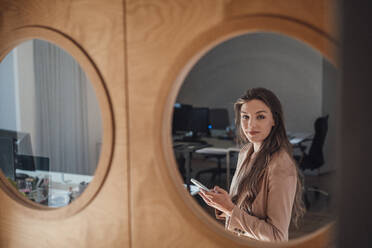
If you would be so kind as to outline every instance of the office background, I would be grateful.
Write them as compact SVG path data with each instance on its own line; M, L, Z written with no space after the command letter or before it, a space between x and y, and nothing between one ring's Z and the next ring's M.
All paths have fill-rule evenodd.
M316 50L301 41L276 33L266 33L262 32L242 35L227 41L215 47L198 61L187 76L179 92L176 102L192 105L196 107L225 108L229 111L230 124L234 123L233 103L250 87L265 87L275 92L281 101L283 106L286 127L287 131L294 133L314 133L314 121L321 116L329 115L328 123L329 127L324 148L326 164L320 168L321 173L330 172L338 169L333 156L334 152L337 99L339 92L338 70Z
M97 166L102 142L102 123L100 111L96 95L91 84L82 69L73 57L62 49L48 42L40 40L31 40L21 44L5 57L1 65L0 116L0 129L29 133L31 141L31 147L19 150L18 154L40 156L50 158L50 170L62 172L89 175L93 175Z

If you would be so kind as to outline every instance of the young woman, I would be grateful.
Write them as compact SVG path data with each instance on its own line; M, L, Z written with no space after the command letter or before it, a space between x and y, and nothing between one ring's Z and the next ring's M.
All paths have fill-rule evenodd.
M229 194L217 185L210 193L202 190L199 194L208 205L216 209L216 218L225 220L225 228L239 235L243 235L254 239L266 241L287 241L289 225L292 219L296 225L299 217L303 215L305 211L302 200L302 187L297 167L291 155L292 153L291 145L288 140L284 124L281 104L277 97L269 90L262 88L254 88L247 91L235 104L235 120L239 141L243 146L239 154L236 172L233 177Z

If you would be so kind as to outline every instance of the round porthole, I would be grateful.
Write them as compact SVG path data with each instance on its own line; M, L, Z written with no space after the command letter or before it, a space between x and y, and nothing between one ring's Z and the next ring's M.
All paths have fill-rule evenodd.
M8 43L7 50L2 52L0 67L1 86L0 123L0 139L1 179L4 188L12 198L32 208L48 210L55 209L60 213L66 212L72 213L84 207L97 193L103 182L109 167L113 140L113 132L110 103L102 79L91 60L76 44L66 37L58 33L43 28L26 28L21 32L17 31L13 40ZM65 210L67 205L69 210Z
M286 241L308 236L334 222L335 218L334 189L337 165L334 153L336 142L337 119L336 114L338 91L338 70L317 51L302 42L281 34L265 32L240 35L215 46L196 62L185 77L173 102L171 136L174 160L185 191L211 218L216 219L215 211L220 212L225 206L218 205L217 201L210 204L198 194L200 187L191 180L195 179L211 190L217 185L233 198L237 195L230 188L231 184L244 195L244 187L259 188L254 193L248 205L237 202L232 201L238 210L233 217L226 212L216 223L232 234L260 241ZM240 146L238 140L241 126L235 120L240 112L234 112L234 103L250 89L265 88L274 93L281 102L283 112L286 140L290 146L287 154L300 172L295 177L301 184L292 183L293 194L289 195L276 191L274 185L276 180L270 181L272 174L268 174L272 157L261 172L249 174L250 168L243 172L249 163L248 151L243 150L250 144L251 153L261 152L259 147L256 152L253 148L255 141L252 137L245 136L246 142ZM254 176L263 174L263 178L257 181L257 187L245 183L240 190L239 183L255 180ZM291 221L294 213L306 210L296 223ZM257 124L251 131L263 132L263 127ZM263 103L274 116L273 111L264 99ZM249 110L249 118L256 118L256 114ZM284 214L272 215L272 211ZM288 209L279 209L281 205ZM269 136L261 138L262 142Z

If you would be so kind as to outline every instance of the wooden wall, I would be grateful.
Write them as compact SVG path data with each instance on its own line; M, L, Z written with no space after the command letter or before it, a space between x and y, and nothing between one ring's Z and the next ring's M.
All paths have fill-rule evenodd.
M177 173L170 138L170 127L172 106L183 79L190 68L201 55L221 41L242 33L258 31L279 31L304 41L320 51L332 61L336 61L334 42L336 38L330 23L326 21L329 17L330 3L326 1L212 1L205 0L191 1L143 1L127 0L126 23L127 27L129 115L129 152L130 156L132 239L133 247L149 247L155 242L161 242L163 247L188 247L194 245L198 247L222 247L241 246L240 242L231 235L227 235L222 229L197 206L182 188L180 178ZM301 245L295 242L290 245L305 247L315 247L313 242L326 243L327 236L320 234L313 238L312 244L306 242Z
M102 156L94 179L82 196L68 207L55 210L46 210L35 205L24 202L1 189L0 193L0 247L118 247L129 246L130 240L128 210L128 169L127 110L125 81L125 62L124 3L120 0L103 1L97 0L88 1L80 0L75 1L45 0L33 1L24 0L11 1L0 1L0 57L4 57L9 49L26 39L35 38L47 39L62 47L75 57L86 72L97 93L104 120ZM7 188L3 181L2 188Z
M65 48L74 55L91 77L104 112L104 150L94 181L85 194L66 208L50 211L26 203L11 194L4 179L0 193L0 246L5 247L194 247L251 247L264 246L260 243L240 239L226 232L196 204L183 188L181 179L178 174L172 150L170 132L172 106L183 79L198 58L223 40L248 32L263 31L281 32L306 42L318 50L333 63L337 64L337 30L333 21L333 8L331 0L264 0L133 0L87 1L81 0L67 1L33 0L0 0L0 57L4 57L9 48L27 37L43 37L55 42ZM330 241L332 229L328 226L309 236L287 243L285 247L326 247Z

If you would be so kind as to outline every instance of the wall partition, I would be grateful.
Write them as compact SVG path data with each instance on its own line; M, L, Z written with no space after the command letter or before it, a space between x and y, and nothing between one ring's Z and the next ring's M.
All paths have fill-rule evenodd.
M42 40L56 45L71 55L82 68L90 82L97 99L102 122L102 141L93 148L100 151L98 156L89 159L98 161L96 171L86 168L92 178L79 198L60 208L47 208L28 199L18 189L16 163L10 163L16 167L8 169L15 175L14 182L5 173L1 173L0 208L0 245L6 247L27 247L31 246L50 247L261 247L328 247L333 241L334 222L330 223L302 237L278 244L259 241L226 231L224 227L202 209L184 185L177 166L172 135L172 120L174 105L185 78L202 57L224 42L242 35L261 33L271 33L285 36L302 43L318 53L334 67L338 67L338 37L334 1L293 0L277 1L206 0L198 1L149 0L75 1L19 1L0 1L0 60L7 66L14 62L14 57L5 58L13 49L24 42L35 39ZM3 86L3 78L13 78L14 74L1 77L0 89L12 90L11 85ZM73 195L74 189L68 185L68 179L63 178L64 190ZM0 108L0 112L16 118L16 109L5 110ZM31 183L39 175L37 171L29 177L24 180ZM90 112L86 120L77 118L77 124L88 121L90 115L98 114ZM89 138L95 137L97 133L87 132ZM54 137L74 137L70 134ZM78 173L69 165L63 165ZM7 125L15 124L8 120ZM89 123L95 126L99 123Z

